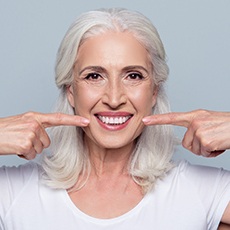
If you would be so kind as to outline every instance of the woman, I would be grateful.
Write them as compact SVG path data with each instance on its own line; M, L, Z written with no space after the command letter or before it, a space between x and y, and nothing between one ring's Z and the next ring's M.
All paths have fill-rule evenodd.
M167 78L168 72L163 45L156 30L148 19L138 13L120 9L111 9L88 12L80 16L70 28L63 40L58 52L56 68L56 83L60 90L60 96L56 114L27 113L22 115L1 119L1 154L14 153L31 160L51 143L45 129L46 127L61 126L52 129L51 140L52 154L43 157L41 167L34 163L29 163L18 168L2 168L0 175L1 190L0 225L2 229L77 229L217 229L220 221L230 223L229 209L230 173L222 170L190 165L184 161L176 167L171 161L174 145L174 138L170 127L161 124L174 124L188 126L188 131L183 142L184 146L197 154L218 154L230 145L208 146L201 139L198 131L203 125L196 125L202 119L208 120L217 115L219 124L224 117L225 131L229 133L229 114L225 114L206 111L197 111L183 114L149 115L168 113L169 108L163 86ZM11 138L10 144L7 136Z

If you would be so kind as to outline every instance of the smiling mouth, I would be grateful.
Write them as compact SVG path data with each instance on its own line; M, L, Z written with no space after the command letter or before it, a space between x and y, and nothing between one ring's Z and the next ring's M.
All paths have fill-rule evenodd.
M103 123L107 125L121 125L125 123L132 117L131 115L125 116L115 116L117 117L106 116L96 115L97 118Z

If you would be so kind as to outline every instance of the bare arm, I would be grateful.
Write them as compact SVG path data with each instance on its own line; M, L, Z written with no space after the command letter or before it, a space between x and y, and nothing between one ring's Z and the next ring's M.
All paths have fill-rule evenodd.
M73 126L87 126L89 122L87 119L82 117L58 113L48 114L30 112L23 114L19 115L5 118L0 118L0 155L16 154L23 157L27 159L31 159L35 158L36 154L41 153L43 149L48 147L50 144L50 140L47 133L45 129L52 126L58 126L62 125Z
M230 230L230 225L226 224L225 224L221 222L218 228L218 230Z

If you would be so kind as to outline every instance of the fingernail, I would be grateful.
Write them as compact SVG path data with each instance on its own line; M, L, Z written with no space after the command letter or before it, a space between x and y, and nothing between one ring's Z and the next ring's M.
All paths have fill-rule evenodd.
M150 118L149 117L145 117L141 120L145 123L149 123L150 122Z
M87 125L91 122L87 119L86 118L82 118L81 122L83 123L81 124Z

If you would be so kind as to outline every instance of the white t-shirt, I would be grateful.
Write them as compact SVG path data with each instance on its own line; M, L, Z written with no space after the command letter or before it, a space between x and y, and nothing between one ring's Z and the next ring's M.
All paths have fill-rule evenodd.
M222 215L230 199L230 172L214 168L199 166L192 166L186 162L182 162L170 172L168 176L163 179L158 181L154 190L145 195L145 196L137 206L125 214L116 218L108 219L99 219L89 216L78 209L72 202L65 190L54 190L42 184L40 178L41 170L39 166L31 162L23 166L10 168L6 167L0 168L0 230L57 230L61 229L74 230L102 230L106 229L113 230L196 230L216 230L220 221Z

